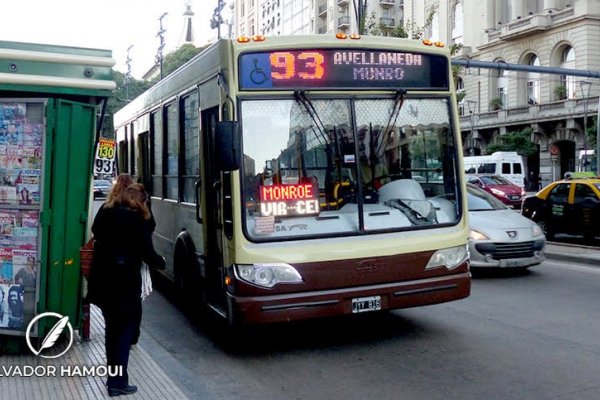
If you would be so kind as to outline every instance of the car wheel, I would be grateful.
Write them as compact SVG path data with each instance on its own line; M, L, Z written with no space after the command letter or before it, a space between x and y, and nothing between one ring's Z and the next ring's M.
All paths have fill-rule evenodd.
M551 230L550 224L545 221L539 220L541 221L536 221L536 222L543 232L546 237L547 240L553 240L554 238L555 233L554 232L552 228Z

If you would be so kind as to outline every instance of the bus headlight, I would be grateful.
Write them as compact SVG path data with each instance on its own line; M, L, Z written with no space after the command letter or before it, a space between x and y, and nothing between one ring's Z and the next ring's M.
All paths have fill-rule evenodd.
M279 283L299 283L303 281L301 276L295 268L287 264L281 263L264 263L260 264L240 264L236 265L236 269L237 275L240 279L258 286L271 288L272 287Z
M459 246L443 249L436 251L431 257L428 263L425 268L426 270L444 267L451 270L457 267L465 261L469 256L468 249L466 245Z

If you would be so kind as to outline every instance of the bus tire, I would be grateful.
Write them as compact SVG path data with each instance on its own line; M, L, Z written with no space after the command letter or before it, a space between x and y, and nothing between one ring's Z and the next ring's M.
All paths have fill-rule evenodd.
M193 250L193 245L188 237L180 237L175 247L174 260L174 275L175 285L177 292L177 299L185 310L195 317L200 317L206 306L204 283L200 273L200 269Z

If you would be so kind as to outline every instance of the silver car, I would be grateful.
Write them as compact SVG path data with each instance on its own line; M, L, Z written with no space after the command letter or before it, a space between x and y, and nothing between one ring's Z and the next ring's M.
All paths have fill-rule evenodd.
M526 268L540 263L545 260L544 252L545 242L545 237L540 227L532 221L524 217L517 211L510 209L497 199L483 190L471 184L467 184L467 194L470 232L469 239L469 247L472 267Z

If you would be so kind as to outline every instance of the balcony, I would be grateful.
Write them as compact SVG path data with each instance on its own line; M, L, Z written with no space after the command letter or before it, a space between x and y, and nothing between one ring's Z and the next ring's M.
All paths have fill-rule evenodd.
M318 7L318 16L321 17L326 17L327 13L327 4L323 4Z
M349 16L343 16L338 18L338 28L343 29L349 28L350 24L350 20Z
M569 99L565 100L555 101L532 105L523 105L492 111L482 112L474 115L474 125L477 130L505 127L510 131L512 126L520 127L524 124L535 124L554 121L565 121L583 118L585 100L581 99ZM588 108L587 113L588 117L597 114L598 97L590 97L588 100ZM463 131L470 131L470 115L467 114L460 117L460 121Z
M382 17L379 20L380 24L385 28L393 28L395 25L395 20L394 18Z
M337 4L339 5L337 6L348 6L348 5L350 1L348 0L338 0Z
M388 8L395 6L396 0L379 0L379 3L381 7Z

